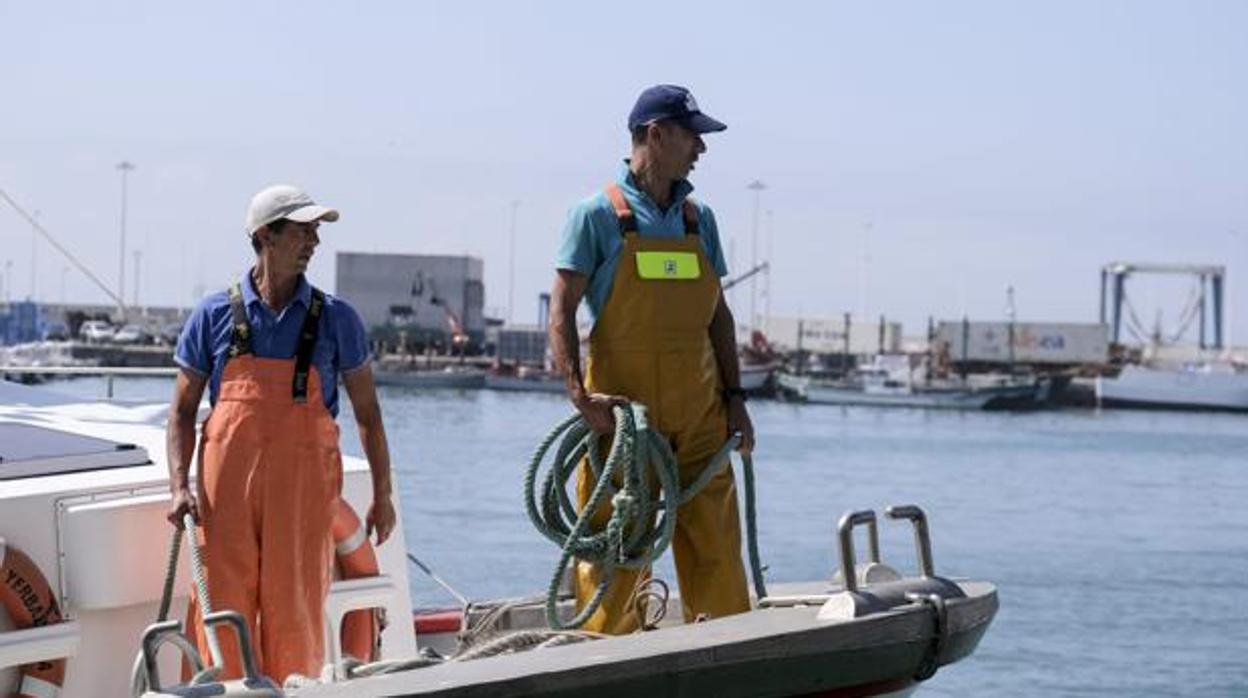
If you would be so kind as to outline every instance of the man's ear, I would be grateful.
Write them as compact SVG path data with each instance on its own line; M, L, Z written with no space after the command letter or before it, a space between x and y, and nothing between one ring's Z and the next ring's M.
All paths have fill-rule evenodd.
M648 142L656 144L662 143L663 135L663 130L660 122L652 122L647 127Z

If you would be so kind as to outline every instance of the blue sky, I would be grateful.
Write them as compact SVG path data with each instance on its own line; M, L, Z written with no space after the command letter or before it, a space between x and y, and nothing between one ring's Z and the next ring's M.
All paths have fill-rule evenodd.
M189 304L197 287L217 288L245 267L251 254L240 227L247 198L265 184L289 180L343 211L343 221L326 227L312 280L332 289L335 250L468 253L485 258L488 306L506 313L510 203L518 200L514 319L532 322L568 205L608 181L627 148L624 120L636 94L649 83L672 82L691 87L704 110L730 125L713 136L693 178L699 196L715 208L734 270L747 269L751 254L752 179L764 180L760 249L773 248L772 312L791 315L887 314L919 334L927 316L1001 319L1007 284L1015 287L1020 320L1094 321L1101 263L1117 259L1228 264L1235 343L1248 344L1248 304L1237 281L1248 271L1248 2L636 3L627 5L565 2L345 3L22 3L0 0L0 58L6 84L0 116L0 187L33 210L55 235L114 285L118 274L119 160L132 160L128 242L142 251L141 301ZM30 228L8 209L0 211L0 260L13 259L13 297L30 293ZM1176 321L1191 284L1173 279L1142 282L1133 290L1140 315ZM40 244L36 297L59 301L63 262ZM63 277L70 301L105 300L73 270ZM733 296L739 317L748 311L748 291Z

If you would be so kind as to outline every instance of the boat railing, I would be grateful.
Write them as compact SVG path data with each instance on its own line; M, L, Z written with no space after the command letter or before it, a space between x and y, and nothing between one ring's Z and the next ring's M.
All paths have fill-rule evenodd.
M11 376L32 376L36 377L59 376L100 376L105 378L107 398L111 400L114 396L114 380L118 377L175 377L180 369L176 367L130 367L108 366L20 366L0 365L0 377Z

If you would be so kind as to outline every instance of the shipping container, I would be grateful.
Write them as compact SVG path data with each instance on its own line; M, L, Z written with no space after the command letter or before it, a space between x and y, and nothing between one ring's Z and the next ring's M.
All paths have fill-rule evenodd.
M846 353L846 325L843 318L817 318L770 317L763 325L763 331L773 346L782 351L792 351L799 350L818 353ZM878 319L872 322L851 321L848 334L848 354L898 353L901 347L902 329L901 323L884 321L881 334L881 323Z
M1095 323L1036 323L1020 322L1013 325L1013 360L1019 363L1034 364L1076 364L1105 363L1108 358L1108 329L1106 325ZM1008 363L1011 359L1010 324L1005 322L990 322L974 321L966 323L967 347L963 348L964 323L960 321L941 321L937 327L934 353L946 352L950 361L993 362Z

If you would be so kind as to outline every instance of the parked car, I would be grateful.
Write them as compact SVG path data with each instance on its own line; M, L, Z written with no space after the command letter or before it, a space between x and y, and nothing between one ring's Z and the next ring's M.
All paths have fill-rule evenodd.
M45 341L65 341L69 339L69 331L66 325L61 322L51 322L44 327L41 338Z
M183 327L182 323L175 322L164 325L161 329L160 334L160 338L163 343L172 346L176 346L181 334Z
M95 343L112 341L114 336L115 330L107 321L97 320L89 320L82 323L79 332L79 337L83 340L90 343Z
M128 324L117 330L113 337L112 341L119 344L147 344L150 340L150 335L142 326L134 324Z

